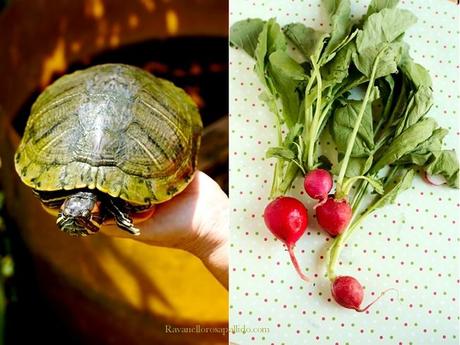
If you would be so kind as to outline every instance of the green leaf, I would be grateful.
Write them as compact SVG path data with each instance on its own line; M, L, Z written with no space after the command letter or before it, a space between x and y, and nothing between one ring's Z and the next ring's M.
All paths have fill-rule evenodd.
M272 92L281 99L283 110L283 118L289 128L293 127L298 122L300 104L301 104L299 93L297 91L301 83L306 77L304 74L303 68L284 51L278 50L271 54L269 58L268 69L268 75L270 79L272 87Z
M402 134L395 138L390 145L383 150L383 154L371 170L374 173L376 173L385 166L392 164L405 155L411 152L421 143L431 137L437 126L436 122L430 118L426 118L405 130Z
M306 76L303 69L300 64L293 59L284 51L278 50L273 53L269 56L269 60L270 66L274 68L286 77L292 80L296 81L300 81L305 80Z
M293 145L293 143L298 136L300 136L303 130L303 125L299 123L296 123L289 131L283 143L283 145L287 148L289 148L292 143Z
M383 135L386 136L394 137L394 129L403 119L403 114L405 113L407 105L407 101L410 97L412 92L409 84L410 84L407 78L403 77L400 85L399 92L395 92L396 100L395 104L393 108L390 112L388 119L385 124L387 126L387 130Z
M364 165L367 159L366 157L360 158L362 157L350 157L347 168L345 176L349 178L352 177L363 175L363 169ZM337 172L337 176L339 174L340 168ZM341 163L343 162L342 160Z
M370 157L351 157L349 160L346 173L345 176L349 178L357 176L365 175L368 172L372 165L373 160L373 156L368 156ZM337 174L335 175L338 175L340 170L340 164L338 167Z
M399 0L372 0L369 5L367 13L364 19L366 19L373 14L379 12L384 9L387 8L395 8L399 2Z
M395 162L395 164L416 164L414 165L422 166L435 155L441 151L444 137L448 134L448 130L441 128L437 128L430 137L425 141L421 143L411 152L405 155Z
M254 52L254 56L256 60L255 71L262 83L273 93L271 82L266 77L266 72L269 56L274 52L278 50L286 50L287 43L285 37L276 21L272 18L264 24L263 28L258 38L258 43Z
M311 56L314 56L315 60L318 60L324 45L324 40L330 35L327 33L315 30L313 28L307 27L301 23L292 23L283 27L283 31L288 39L292 42L295 47L303 54L306 59L310 59Z
M357 181L362 180L366 180L378 194L383 194L384 192L383 186L381 181L378 178L370 176L358 175L347 179L345 179L341 187L336 189L335 198L338 199L346 198L350 193L353 186Z
M425 168L426 173L433 175L439 175L443 176L446 180L449 186L459 188L459 164L457 156L455 150L442 150Z
M397 67L401 54L401 42L389 43L384 42L377 45L367 47L360 52L353 52L353 61L358 70L364 75L369 78L371 75L376 58L379 57L376 73L376 79L382 77L392 74L397 72Z
M376 78L382 77L391 73L395 73L403 51L403 46L401 39L404 32L412 25L416 22L416 18L410 11L393 8L386 8L379 12L372 14L365 22L362 30L360 30L356 38L357 53L353 55L353 60L357 68L366 76L370 76L375 59L380 54L380 59L377 71Z
M335 141L337 148L340 153L345 153L347 148L348 142L354 128L362 102L363 101L351 100L344 106L336 109L332 123L331 133ZM371 153L374 147L374 140L371 105L369 101L366 106L352 151L351 157L368 157Z
M407 128L418 122L418 121L426 115L432 106L433 100L432 92L431 88L425 86L421 86L415 93L411 95L408 101L405 113L397 128L395 132L395 136L397 136L403 132Z
M384 106L388 105L388 103L392 103L392 97L394 90L395 86L395 82L392 75L387 75L387 76L379 79L376 84L379 89L380 93L380 97Z
M414 62L407 53L404 53L401 60L400 67L403 73L414 85L416 89L423 87L432 88L432 80L430 75L428 71L421 65Z
M339 50L333 59L326 64L321 67L321 73L323 80L324 84L338 84L342 82L348 75L349 68L351 63L352 57L355 52L356 47L354 43L350 41L346 46Z
M327 45L324 52L324 57L332 53L342 44L343 44L347 37L351 28L351 22L350 18L351 10L350 0L322 0L322 4L323 4L330 19L330 22L332 27L331 32L331 36Z
M260 19L248 19L240 21L233 24L230 29L230 46L236 46L242 49L250 56L254 58L255 56L255 50L257 46L259 34L260 34L263 28L265 22Z
M374 177L368 176L364 177L378 194L385 194L382 182L378 179Z
M282 114L278 114L278 110L276 104L276 100L274 96L265 91L263 91L259 96L258 98L262 101L266 103L270 111L277 116L279 116Z
M405 190L407 190L412 185L412 181L415 173L413 169L405 169L401 174L396 176L389 181L385 182L384 194L377 199L370 207L372 211L376 209L381 208L387 205L394 203L398 195Z
M295 153L292 151L284 147L272 147L267 150L266 154L266 158L273 158L273 157L287 160L291 160L295 158Z
M382 96L385 103L391 102L390 99L392 94L393 94L395 86L395 81L392 75L384 77L378 80L378 85L380 92L381 96Z
M379 112L373 110L373 114L374 120L380 123L380 129L383 124L388 121L390 116L393 105L395 93L395 81L391 75L381 78L377 81L377 85L379 89L380 93L380 101L381 111ZM376 132L379 130L375 128Z
M391 43L395 41L411 26L416 23L417 19L410 11L393 8L386 8L379 12L373 14L364 22L363 30L359 32L356 39L357 51L361 54L368 48L377 46L383 43Z
M279 188L282 195L283 195L287 194L293 182L298 175L301 171L298 165L292 160L288 163L282 181Z

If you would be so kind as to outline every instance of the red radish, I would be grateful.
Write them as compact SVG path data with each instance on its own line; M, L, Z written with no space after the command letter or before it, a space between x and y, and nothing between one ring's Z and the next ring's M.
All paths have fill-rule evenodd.
M329 193L332 188L333 182L331 174L327 170L321 169L315 169L307 173L304 180L304 187L307 194L313 199L322 200L326 199Z
M359 312L363 312L367 310L388 291L393 289L389 289L382 292L380 296L364 308L360 308L363 298L364 293L362 285L354 278L350 276L339 276L335 278L332 287L332 295L336 302L342 306L349 309L353 309Z
M445 184L447 182L445 178L441 175L431 175L426 172L424 172L424 179L430 184L437 186Z
M352 215L352 210L349 204L346 200L337 200L330 196L325 202L321 204L316 207L316 217L319 225L325 230L332 236L334 237L342 233L346 228L351 219Z
M308 212L302 203L295 198L282 196L284 197L278 197L267 205L264 212L264 221L269 230L280 240L286 245L293 265L301 278L306 281L310 281L301 271L293 250L295 244L304 233L308 225Z

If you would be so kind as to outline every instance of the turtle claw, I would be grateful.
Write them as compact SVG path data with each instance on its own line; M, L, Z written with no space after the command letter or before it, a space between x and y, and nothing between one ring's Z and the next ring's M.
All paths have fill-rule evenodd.
M107 210L114 218L118 227L123 230L128 232L133 235L137 236L140 234L140 230L138 228L134 227L132 219L129 214L129 209L127 209L125 205L119 201L117 201L112 198L108 198L107 202L105 206Z
M136 236L140 235L140 231L138 228L134 227L132 222L129 218L125 218L120 221L118 220L120 219L116 219L118 227L122 228L121 229L126 231Z
M132 231L131 233L136 236L139 236L140 234L140 230L134 227L132 227Z

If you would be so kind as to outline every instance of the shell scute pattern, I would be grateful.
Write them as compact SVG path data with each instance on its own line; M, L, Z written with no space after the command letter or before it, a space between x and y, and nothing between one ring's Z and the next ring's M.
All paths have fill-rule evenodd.
M40 191L70 190L84 188L97 189L114 197L118 197L132 203L141 205L165 201L184 189L194 173L202 128L202 122L196 106L188 95L168 81L157 78L138 68L119 64L109 64L96 66L62 77L46 89L35 102L22 140L15 157L16 170L25 184Z

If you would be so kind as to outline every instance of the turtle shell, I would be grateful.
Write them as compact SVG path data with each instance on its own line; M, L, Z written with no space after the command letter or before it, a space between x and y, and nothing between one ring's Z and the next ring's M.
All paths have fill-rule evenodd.
M33 105L23 137L15 156L16 171L25 184L38 191L54 191L84 189L96 189L113 197L118 197L133 204L144 205L166 201L184 189L191 179L196 168L197 156L202 129L202 122L196 106L192 100L185 92L168 81L155 77L139 68L120 64L107 64L96 66L64 76L45 89Z

